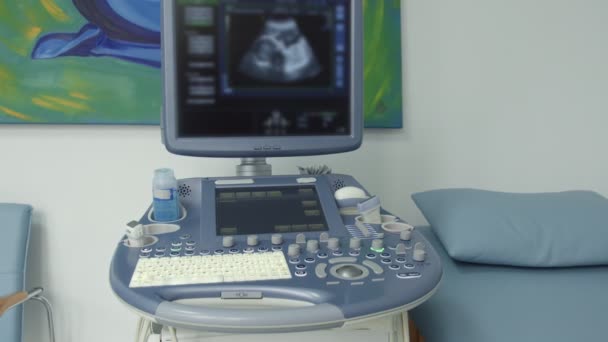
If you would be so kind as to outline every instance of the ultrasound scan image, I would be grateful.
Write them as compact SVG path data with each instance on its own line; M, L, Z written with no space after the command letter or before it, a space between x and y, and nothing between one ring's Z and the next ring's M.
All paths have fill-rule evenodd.
M281 83L292 83L314 78L321 73L322 68L308 40L301 31L295 19L290 18L281 20L271 19L267 20L263 30L240 62L239 71L252 78L261 81Z

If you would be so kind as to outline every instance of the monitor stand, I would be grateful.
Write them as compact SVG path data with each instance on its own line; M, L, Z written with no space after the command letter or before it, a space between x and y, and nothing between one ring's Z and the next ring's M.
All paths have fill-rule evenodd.
M266 162L266 158L241 158L241 164L237 166L237 176L242 177L249 177L268 176L272 176L272 166Z

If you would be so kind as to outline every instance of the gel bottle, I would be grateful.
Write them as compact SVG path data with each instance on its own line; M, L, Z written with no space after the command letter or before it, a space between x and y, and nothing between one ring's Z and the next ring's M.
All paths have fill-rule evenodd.
M180 209L179 202L177 198L177 180L172 169L159 169L155 171L153 181L153 204L154 220L160 222L167 222L178 221L180 214Z

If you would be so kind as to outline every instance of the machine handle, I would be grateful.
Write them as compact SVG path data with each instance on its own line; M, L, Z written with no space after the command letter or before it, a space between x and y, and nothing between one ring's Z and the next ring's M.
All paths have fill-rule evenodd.
M343 326L345 318L341 310L336 306L325 303L311 306L296 308L265 309L249 310L228 309L180 304L173 302L164 301L158 307L155 316L164 324L170 326L196 326L218 332L245 333L265 332L272 333L305 331L335 328Z

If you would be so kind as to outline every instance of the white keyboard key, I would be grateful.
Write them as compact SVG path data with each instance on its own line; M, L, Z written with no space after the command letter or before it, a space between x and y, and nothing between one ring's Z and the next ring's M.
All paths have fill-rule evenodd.
M232 254L186 257L139 259L129 287L134 288L162 286L172 286L198 284L207 284L220 283L288 279L292 278L287 262L282 252L268 253Z

